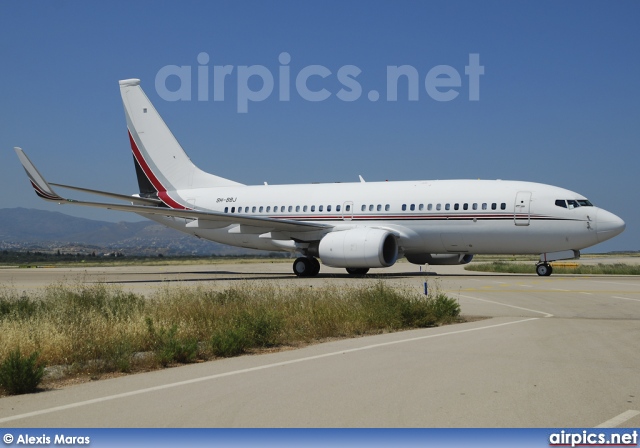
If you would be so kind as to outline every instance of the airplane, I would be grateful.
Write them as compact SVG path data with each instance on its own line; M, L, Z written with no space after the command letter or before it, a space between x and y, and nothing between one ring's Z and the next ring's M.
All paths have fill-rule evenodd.
M614 237L625 230L625 222L614 214L595 206L583 195L558 187L532 182L497 180L434 180L367 182L360 176L360 182L286 185L246 185L203 171L192 162L141 88L139 79L127 79L119 82L140 193L127 195L47 182L21 148L14 148L38 196L49 201L136 213L144 217L197 237L233 246L272 251L284 251L300 255L293 262L293 273L300 277L316 276L320 270L320 262L331 267L344 268L352 276L363 276L372 268L388 268L403 257L413 264L452 265L469 263L475 254L541 254L535 270L539 276L549 276L552 272L550 261L579 258L581 250ZM58 195L53 186L129 202L125 204L74 200Z

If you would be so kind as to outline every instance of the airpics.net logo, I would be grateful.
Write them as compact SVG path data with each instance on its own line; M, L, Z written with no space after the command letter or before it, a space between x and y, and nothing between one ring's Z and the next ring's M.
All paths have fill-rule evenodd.
M224 101L235 92L237 113L248 113L250 103L260 102L276 96L279 101L289 102L294 94L303 100L311 102L323 102L334 96L340 101L349 102L360 100L364 93L364 88L359 79L363 71L355 65L346 65L331 69L323 65L309 65L299 68L292 66L292 56L286 52L279 53L277 70L273 70L263 65L211 65L209 53L202 52L197 55L197 65L166 65L157 72L155 79L156 93L166 101ZM484 66L480 64L479 53L469 53L468 64L463 67L464 75L455 67L448 65L435 65L423 75L412 65L386 65L386 77L385 94L381 95L379 89L371 89L366 92L366 101L375 102L384 99L389 102L402 101L418 101L425 96L437 102L447 102L466 97L470 101L480 101L480 78L484 73Z

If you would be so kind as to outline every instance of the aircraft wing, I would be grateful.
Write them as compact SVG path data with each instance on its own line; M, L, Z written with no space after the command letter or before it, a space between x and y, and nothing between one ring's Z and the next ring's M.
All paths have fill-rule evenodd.
M161 201L149 198L143 198L136 196L131 196L58 184L48 183L33 164L21 148L16 147L15 150L37 195L43 199L61 204L72 204L119 211L192 219L196 219L216 224L224 224L230 225L237 224L258 228L264 231L306 232L315 230L330 229L332 225L326 224L303 222L292 220L253 216L229 214L219 212L169 208L163 205ZM134 204L117 204L83 201L63 197L54 191L51 185L58 186L132 202ZM217 225L214 227L225 227Z

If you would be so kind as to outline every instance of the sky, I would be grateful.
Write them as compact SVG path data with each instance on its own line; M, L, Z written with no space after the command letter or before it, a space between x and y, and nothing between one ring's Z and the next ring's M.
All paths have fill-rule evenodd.
M635 1L427 1L188 1L1 1L0 8L0 182L6 193L0 196L0 208L21 207L51 210L88 218L115 221L140 221L137 215L46 203L35 196L12 149L20 145L49 181L129 194L138 192L118 84L121 79L136 78L192 160L203 170L246 184L357 181L360 174L368 181L469 178L526 180L549 184L575 191L624 219L628 227L622 235L585 251L640 250L640 214L638 186L640 127L640 3ZM412 78L399 77L395 99L387 75L398 67L411 71Z

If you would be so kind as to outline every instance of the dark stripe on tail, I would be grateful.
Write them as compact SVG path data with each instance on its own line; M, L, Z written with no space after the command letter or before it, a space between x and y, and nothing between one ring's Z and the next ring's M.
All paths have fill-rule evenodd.
M143 171L134 154L133 158L139 187L140 195L142 197L150 197L157 198L157 191L152 184Z

